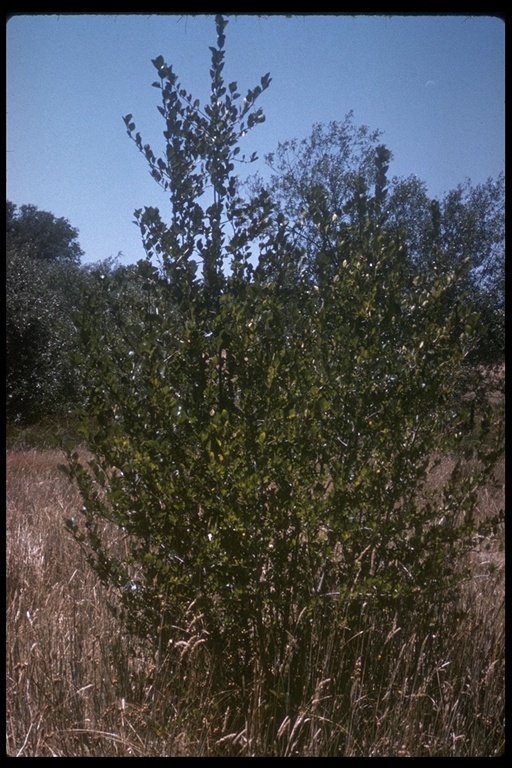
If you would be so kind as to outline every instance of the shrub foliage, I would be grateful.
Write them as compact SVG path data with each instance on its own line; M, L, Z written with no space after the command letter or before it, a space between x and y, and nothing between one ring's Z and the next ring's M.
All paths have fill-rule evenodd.
M129 133L148 160L152 175L171 195L171 224L165 224L157 208L136 211L148 258L137 267L141 291L131 291L128 313L122 283L98 277L80 331L90 379L81 437L93 455L86 463L69 444L67 471L78 483L83 499L82 516L66 522L103 582L118 589L116 606L131 633L153 640L161 663L179 653L193 615L214 693L233 698L234 728L247 718L256 679L262 683L270 721L277 729L285 713L296 712L322 679L306 680L302 671L323 654L318 644L325 635L341 639L348 623L363 627L366 605L380 609L384 628L388 618L428 630L441 624L460 580L457 555L472 547L480 531L475 517L478 486L491 473L502 447L478 373L465 364L479 333L478 317L467 312L461 295L446 312L446 298L463 275L443 267L441 257L412 275L404 245L375 220L368 220L357 239L339 243L336 264L319 262L315 280L301 267L300 256L288 239L288 223L265 193L245 203L233 170L244 133L265 118L254 102L270 81L268 74L240 103L237 83L223 83L225 18L217 16L217 46L212 48L211 101L200 109L161 57L155 59L166 143L162 159L143 143L130 114L124 119ZM436 458L454 456L454 470L442 488L430 481ZM111 525L125 534L123 546L109 546Z

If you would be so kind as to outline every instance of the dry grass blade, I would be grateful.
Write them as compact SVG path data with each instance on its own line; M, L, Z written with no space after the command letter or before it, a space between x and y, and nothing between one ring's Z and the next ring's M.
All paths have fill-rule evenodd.
M126 737L120 736L118 734L100 730L98 729L76 728L72 728L61 732L63 735L70 734L81 734L89 736L99 737L118 744L123 748L123 753L130 757L134 754L141 756L145 756L145 750L144 745L141 746L129 741Z

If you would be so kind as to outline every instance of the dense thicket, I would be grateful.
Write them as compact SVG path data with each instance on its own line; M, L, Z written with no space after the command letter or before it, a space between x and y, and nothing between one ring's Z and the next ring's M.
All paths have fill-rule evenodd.
M264 188L244 201L234 170L243 136L265 117L255 103L271 81L268 75L242 99L236 83L223 80L226 19L216 16L217 45L211 48L211 99L202 107L183 87L161 56L154 60L165 128L163 153L159 158L143 140L130 114L124 118L126 129L170 198L169 225L157 208L146 207L135 212L148 255L128 282L97 273L79 331L89 374L81 437L94 458L85 463L69 444L67 473L78 482L84 502L80 517L66 522L102 581L118 589L117 608L129 631L152 642L159 665L175 664L192 637L202 653L211 696L220 698L234 730L243 726L257 697L258 711L267 713L263 726L272 736L287 715L297 714L328 673L322 667L324 637L334 638L350 655L346 632L363 631L368 605L382 617L383 642L396 622L436 645L450 614L460 575L458 555L472 547L480 529L475 516L478 486L491 475L502 445L477 368L467 364L481 337L480 318L457 290L473 266L464 258L445 259L443 249L434 245L412 268L404 223L397 227L381 216L386 204L388 151L383 147L368 157L368 174L375 182L374 192L358 182L351 221L327 207L320 189L300 220L316 244L311 252L297 239L287 214ZM453 471L440 483L432 483L432 471L441 457L453 457ZM123 545L112 545L111 529L120 531Z

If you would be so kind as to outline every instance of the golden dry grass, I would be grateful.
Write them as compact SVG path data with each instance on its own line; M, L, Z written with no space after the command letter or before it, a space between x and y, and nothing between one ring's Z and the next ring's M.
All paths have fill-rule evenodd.
M201 638L190 624L189 642L182 645L179 668L161 668L151 649L126 637L117 618L108 610L108 595L89 568L80 549L64 528L63 519L77 513L81 498L57 467L63 458L58 451L10 451L7 456L7 749L10 756L184 756L263 755L288 756L497 756L504 750L504 558L502 537L483 541L471 557L473 576L463 589L460 618L438 642L391 622L383 642L373 640L382 635L381 616L368 616L364 627L353 626L341 647L327 636L317 644L307 672L309 688L300 711L285 712L272 732L266 725L267 703L257 685L252 693L251 718L234 730L229 701L210 695ZM503 506L504 465L500 484L481 489L480 514L490 514ZM449 472L449 465L439 466L438 472Z

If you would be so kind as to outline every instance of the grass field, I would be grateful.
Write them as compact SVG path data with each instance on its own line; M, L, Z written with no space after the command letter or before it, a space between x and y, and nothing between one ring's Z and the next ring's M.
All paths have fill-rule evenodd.
M193 623L187 628L188 642L182 642L178 665L162 665L151 649L126 636L118 619L108 607L108 595L90 570L80 549L65 529L63 520L76 514L81 504L78 494L56 466L64 459L57 450L31 449L18 445L7 452L7 751L10 756L271 756L498 756L504 752L505 660L504 535L481 541L469 556L472 575L463 588L458 609L437 628L420 635L414 627L383 619L369 607L363 623L347 626L342 645L332 637L317 638L304 670L304 699L299 710L281 712L279 722L270 730L268 704L256 686L252 692L251 717L233 731L232 699L210 694L209 665ZM492 514L504 506L504 461L498 484L480 489L479 515Z

